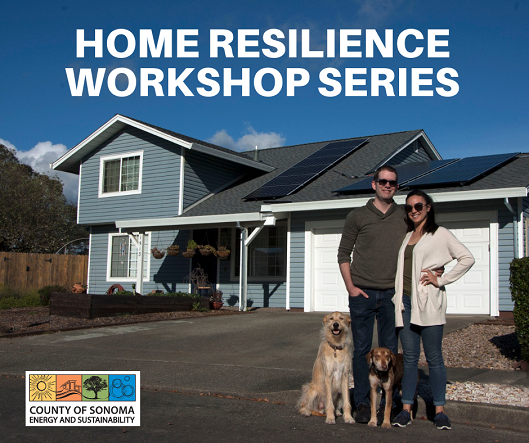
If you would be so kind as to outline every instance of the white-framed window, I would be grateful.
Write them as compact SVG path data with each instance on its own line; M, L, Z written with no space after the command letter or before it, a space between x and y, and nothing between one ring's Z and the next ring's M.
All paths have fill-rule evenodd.
M108 156L104 156L100 158L99 191L99 197L108 197L122 195L141 194L141 189L142 175L143 151L134 152Z
M134 282L137 278L137 249L134 243L127 234L111 233L108 238L107 273L107 281L129 281ZM151 237L150 233L146 233L144 243L144 266L143 270L144 276L143 281L150 281L150 263L151 251L150 241Z
M248 247L248 282L258 282L265 281L278 282L286 280L286 265L287 259L286 255L287 247L287 228L286 224L279 223L275 226L265 226ZM231 260L231 280L239 280L240 260L240 241L238 235L232 235L232 251L234 251ZM249 228L250 235L254 228Z

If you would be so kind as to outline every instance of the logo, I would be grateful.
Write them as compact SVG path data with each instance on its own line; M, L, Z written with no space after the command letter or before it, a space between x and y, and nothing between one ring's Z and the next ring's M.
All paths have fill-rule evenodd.
M103 373L67 371L56 372L26 371L26 426L140 426L140 372L110 372Z

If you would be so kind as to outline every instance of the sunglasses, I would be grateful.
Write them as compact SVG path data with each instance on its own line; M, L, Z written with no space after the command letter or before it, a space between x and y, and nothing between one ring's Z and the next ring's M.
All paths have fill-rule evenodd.
M387 185L389 182L390 187L397 187L398 184L396 180L378 179L374 181L383 187Z
M410 213L414 208L417 212L421 212L423 209L425 205L424 204L419 202L420 203L416 203L413 207L410 205L404 205L404 210L405 208L406 213Z

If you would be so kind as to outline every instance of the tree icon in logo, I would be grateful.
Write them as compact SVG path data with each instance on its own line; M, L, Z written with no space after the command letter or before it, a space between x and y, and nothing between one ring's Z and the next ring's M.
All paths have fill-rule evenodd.
M94 399L98 399L98 392L108 388L107 382L100 377L98 376L92 376L84 381L83 386L83 388L89 391L94 391L95 395Z

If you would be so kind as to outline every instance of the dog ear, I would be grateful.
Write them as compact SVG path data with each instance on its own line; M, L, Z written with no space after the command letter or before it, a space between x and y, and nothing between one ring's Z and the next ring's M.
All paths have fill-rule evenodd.
M326 323L329 316L330 315L326 315L323 319L323 324L325 324Z
M346 316L346 319L349 326L351 323L351 318L348 316Z
M372 358L374 351L375 350L372 350L367 354L366 358L368 363L371 364L372 362Z

